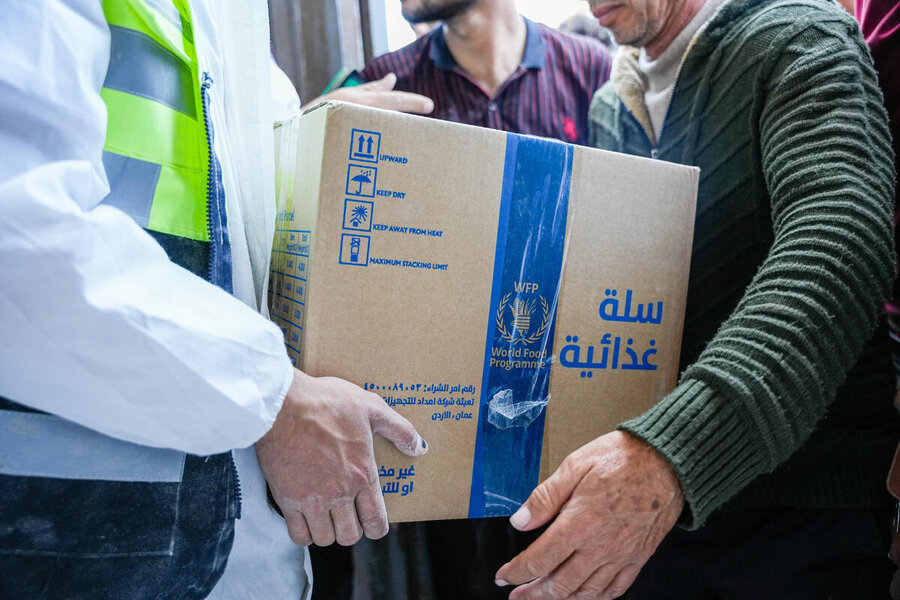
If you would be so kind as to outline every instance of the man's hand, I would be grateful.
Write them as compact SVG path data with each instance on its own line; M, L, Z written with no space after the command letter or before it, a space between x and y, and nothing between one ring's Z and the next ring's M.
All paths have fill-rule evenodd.
M497 585L525 584L512 592L509 600L607 600L623 595L659 544L678 519L684 503L680 485L671 466L649 445L625 432L617 431L598 438L570 455L553 475L536 489L511 520L513 526L526 532L548 523L558 511L556 521L527 549L497 571Z
M354 545L363 534L372 539L383 537L389 530L373 449L373 433L379 434L393 443L398 450L410 456L419 456L427 452L427 446L410 422L388 407L380 397L344 380L333 378L314 378L295 370L294 381L273 427L256 445L258 461L277 503L283 512L291 538L298 545L307 546L313 543L324 547L336 541L342 545Z
M323 101L334 100L400 112L420 114L430 114L434 109L434 103L430 98L418 94L393 90L397 80L395 73L390 73L382 79L353 87L340 88L317 98L309 104L303 107L304 109Z

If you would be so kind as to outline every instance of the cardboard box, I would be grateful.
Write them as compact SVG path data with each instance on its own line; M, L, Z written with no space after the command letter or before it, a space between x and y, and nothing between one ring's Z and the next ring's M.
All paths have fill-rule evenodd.
M284 330L292 360L308 374L342 377L374 392L414 423L431 448L426 456L412 461L378 438L376 452L390 520L399 521L510 515L571 451L642 412L671 390L676 382L699 173L697 169L530 137L330 102L276 128L279 209L270 298L271 314Z

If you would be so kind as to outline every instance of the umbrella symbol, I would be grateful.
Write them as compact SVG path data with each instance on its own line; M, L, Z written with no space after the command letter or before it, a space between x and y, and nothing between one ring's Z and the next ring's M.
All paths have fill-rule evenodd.
M360 223L367 221L368 215L366 206L356 206L353 210L351 214L352 218L350 223L355 227L359 227Z
M356 193L357 195L361 194L362 186L365 182L365 184L371 183L371 179L364 173L361 173L350 180L359 184L358 190Z

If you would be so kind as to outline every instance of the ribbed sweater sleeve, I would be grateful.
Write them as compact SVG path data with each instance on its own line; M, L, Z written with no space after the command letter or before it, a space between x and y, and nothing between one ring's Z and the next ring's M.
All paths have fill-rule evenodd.
M763 96L757 129L760 158L771 206L774 239L768 255L738 305L694 364L688 367L676 389L648 412L621 427L651 444L673 465L680 479L688 506L683 523L688 528L700 527L710 514L759 475L773 471L804 444L834 399L836 390L871 334L892 279L893 261L891 218L894 173L886 116L864 42L847 20L818 12L785 26L765 60L770 61L756 91Z

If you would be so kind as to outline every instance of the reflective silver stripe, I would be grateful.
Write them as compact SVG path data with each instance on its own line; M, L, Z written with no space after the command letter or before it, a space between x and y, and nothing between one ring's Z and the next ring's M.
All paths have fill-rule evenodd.
M102 202L118 208L130 216L140 226L145 229L148 225L150 213L155 192L161 169L160 165L106 151L103 151L103 162L110 186L110 193Z
M189 66L183 62L172 52L145 34L134 30L110 24L111 40L111 49L110 60L104 87L132 94L156 101L196 119L196 108L194 94L194 84Z
M169 0L143 0L145 4L153 8L162 16L171 23L182 33L182 17L176 6Z
M146 447L111 438L52 415L4 410L0 410L0 474L64 479L176 483L181 481L185 454L178 451Z

